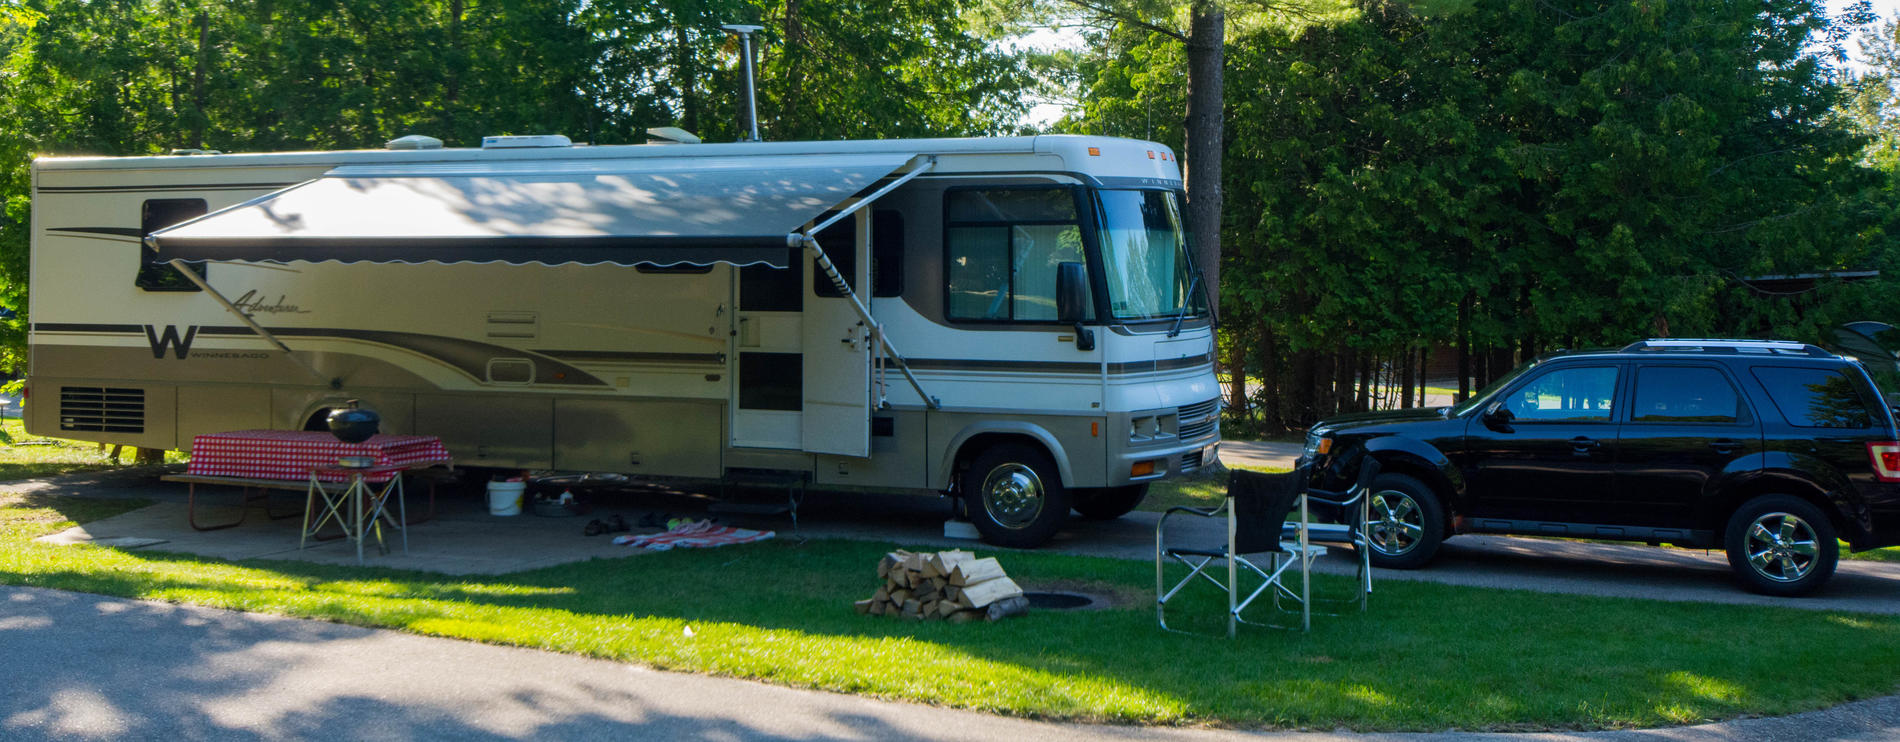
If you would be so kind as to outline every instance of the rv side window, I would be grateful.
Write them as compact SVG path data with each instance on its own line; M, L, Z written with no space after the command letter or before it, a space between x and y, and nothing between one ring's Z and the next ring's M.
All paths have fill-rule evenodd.
M946 193L946 317L952 320L1056 322L1056 278L1058 266L1065 262L1085 263L1073 190L1066 188L1037 188L1033 189L953 190Z
M141 219L141 238L153 232L205 214L208 210L206 201L202 199L152 199L143 201ZM198 287L166 262L161 262L157 253L141 242L139 250L140 262L134 285L148 291L200 291ZM192 263L190 268L201 277L207 275L204 263Z
M902 296L903 219L901 213L893 210L878 210L873 213L872 238L872 265L873 297ZM818 241L854 290L859 290L852 278L855 274L855 219L846 219L817 235ZM813 271L813 292L818 297L836 298L844 296L814 262Z

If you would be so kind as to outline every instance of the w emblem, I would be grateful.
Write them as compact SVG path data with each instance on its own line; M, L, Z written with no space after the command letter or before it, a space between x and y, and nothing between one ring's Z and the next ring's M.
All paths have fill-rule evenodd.
M177 359L185 359L196 334L197 326L188 326L181 341L175 326L167 325L160 334L153 325L144 325L144 330L155 358L163 358L168 348L172 349Z

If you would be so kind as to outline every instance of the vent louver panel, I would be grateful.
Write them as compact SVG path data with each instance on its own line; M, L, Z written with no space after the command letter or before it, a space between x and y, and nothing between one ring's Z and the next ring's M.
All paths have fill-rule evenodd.
M1178 410L1178 422L1179 438L1184 441L1192 440L1211 433L1218 424L1219 399L1212 399L1205 402L1182 406Z
M72 431L127 433L143 433L145 418L145 390L133 388L78 387L62 387L60 397L60 430Z

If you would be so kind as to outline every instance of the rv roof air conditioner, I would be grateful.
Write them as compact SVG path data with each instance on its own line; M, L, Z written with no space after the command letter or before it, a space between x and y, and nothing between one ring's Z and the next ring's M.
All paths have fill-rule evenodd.
M390 140L385 143L385 148L389 150L434 150L443 148L443 142L439 139L423 135L412 134Z
M649 137L648 144L697 144L703 142L699 137L678 127L652 127L645 130Z
M551 148L572 147L571 139L563 135L501 135L484 137L482 143L482 149L525 148Z

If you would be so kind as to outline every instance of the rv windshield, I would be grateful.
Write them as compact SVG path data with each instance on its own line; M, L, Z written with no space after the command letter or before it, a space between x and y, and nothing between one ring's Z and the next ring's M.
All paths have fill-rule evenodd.
M1204 312L1204 301L1189 295L1193 270L1187 254L1187 240L1177 194L1163 191L1126 191L1106 190L1099 193L1103 216L1102 255L1111 315L1117 320L1145 320L1174 319L1183 313L1183 304L1187 304L1186 316L1201 316Z

